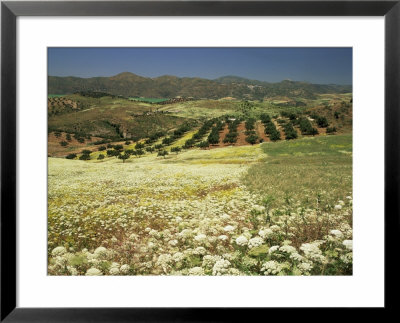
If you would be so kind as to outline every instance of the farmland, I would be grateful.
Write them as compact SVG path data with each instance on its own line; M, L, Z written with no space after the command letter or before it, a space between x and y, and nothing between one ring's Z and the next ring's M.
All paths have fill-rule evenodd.
M253 144L224 144L222 140L227 131L222 131L217 145L202 148L192 147L173 154L172 148L181 146L200 129L200 121L163 150L171 149L170 153L163 156L154 151L122 160L114 156L97 159L103 152L96 149L90 153L88 161L49 158L49 229L48 234L49 274L54 275L350 275L352 270L352 137L349 133L329 135L303 136L296 125L299 138L294 140L280 140ZM120 143L125 151L134 150L137 142ZM166 134L147 146L161 145ZM245 122L241 121L242 132L239 136L245 136ZM200 140L210 135L210 128ZM262 121L256 122L264 129ZM277 127L281 126L272 117Z

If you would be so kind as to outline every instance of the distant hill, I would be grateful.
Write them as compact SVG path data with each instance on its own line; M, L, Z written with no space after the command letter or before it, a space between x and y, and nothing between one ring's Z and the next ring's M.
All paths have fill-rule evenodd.
M48 76L48 94L69 94L81 91L97 91L130 97L172 98L178 96L199 98L217 99L225 97L233 97L239 99L261 99L265 97L284 96L291 98L314 98L316 94L329 93L347 93L352 92L352 86L342 85L334 85L314 84L303 82L299 82L286 80L278 83L271 83L248 79L235 76L226 76L213 80L199 78L179 77L167 75L154 78L143 77L129 72L125 72L109 77L101 77L85 78Z

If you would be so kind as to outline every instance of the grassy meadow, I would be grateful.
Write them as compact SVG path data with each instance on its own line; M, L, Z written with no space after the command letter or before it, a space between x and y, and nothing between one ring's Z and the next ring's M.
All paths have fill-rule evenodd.
M313 137L301 136L295 140L286 140L241 146L230 146L214 149L189 149L162 157L155 152L129 158L125 162L113 156L97 161L98 153L89 161L48 158L48 275L352 275L352 135L347 133ZM171 117L187 118L204 115L201 109L203 102L189 102L174 105ZM194 129L172 145L178 146L193 135ZM224 101L220 112L224 114L233 103ZM212 107L206 112L212 114ZM183 112L182 105L188 107Z

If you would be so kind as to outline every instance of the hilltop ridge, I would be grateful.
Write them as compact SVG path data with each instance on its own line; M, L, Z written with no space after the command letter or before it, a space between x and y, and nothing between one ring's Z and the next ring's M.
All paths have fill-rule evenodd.
M123 72L110 77L100 77L82 78L70 76L66 77L52 76L48 76L48 93L53 94L70 94L81 91L97 91L106 92L115 95L120 95L130 97L139 97L172 98L177 96L212 99L219 99L225 97L234 97L238 99L245 99L258 100L266 97L283 96L291 98L297 98L302 97L312 99L318 94L341 93L348 93L352 92L352 85L314 84L306 82L285 80L276 83L254 80L232 75L224 76L213 80L195 77L179 77L171 75L164 75L153 78L141 76L130 72Z

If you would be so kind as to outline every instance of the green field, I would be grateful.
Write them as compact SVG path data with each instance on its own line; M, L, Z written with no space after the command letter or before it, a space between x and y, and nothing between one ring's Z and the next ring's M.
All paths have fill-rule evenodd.
M170 100L169 99L157 98L147 98L141 97L137 98L133 97L129 97L129 100L136 101L152 103L158 103L166 101Z
M290 275L352 275L352 135L315 137L250 146L230 147L207 150L194 149L158 158L156 153L128 159L125 163L114 157L89 162L54 158L48 159L48 247L49 263L48 270L50 275Z

